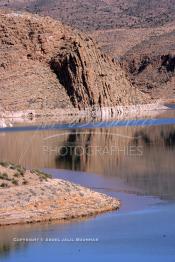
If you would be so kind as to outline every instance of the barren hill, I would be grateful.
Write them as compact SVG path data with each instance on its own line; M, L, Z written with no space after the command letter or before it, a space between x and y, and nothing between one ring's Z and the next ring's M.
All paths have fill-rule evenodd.
M175 97L175 30L167 33L162 34L159 36L153 36L143 41L132 48L122 57L122 61L123 65L127 71L133 84L138 86L141 90L145 90L150 93L155 97Z
M52 17L62 21L67 24L78 28L83 30L87 30L108 29L119 27L152 27L165 24L174 20L175 18L175 4L174 0L105 0L77 0L75 1L65 0L2 0L0 6L2 7L6 6L7 7L19 9L24 9L28 11L39 13L44 15L48 15Z
M50 109L61 108L69 109L74 108L83 109L90 106L112 106L139 103L143 103L147 101L147 97L140 92L133 88L120 66L102 54L92 39L83 34L64 26L59 22L55 21L48 17L42 17L25 13L0 11L0 98L1 106L6 110L14 111L30 109L42 109L44 106Z

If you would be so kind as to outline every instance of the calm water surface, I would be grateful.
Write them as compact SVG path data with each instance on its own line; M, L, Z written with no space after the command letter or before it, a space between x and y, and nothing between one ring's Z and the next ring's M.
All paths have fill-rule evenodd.
M175 261L175 172L175 111L172 109L157 116L154 120L147 120L140 122L122 122L98 123L98 126L93 123L74 125L66 127L52 126L44 128L23 128L0 131L0 159L21 164L29 168L38 168L50 173L55 177L69 180L105 193L118 198L123 202L120 210L81 221L74 221L70 223L60 224L55 223L4 227L0 229L0 261L56 261L60 260L67 261L71 259L78 261L104 261L108 260L113 261L167 261ZM20 237L30 238L30 241L37 237L37 242L19 242L13 241ZM76 238L87 238L88 241L82 242ZM52 242L44 241L51 237ZM96 242L88 242L96 238ZM53 243L55 237L57 241Z

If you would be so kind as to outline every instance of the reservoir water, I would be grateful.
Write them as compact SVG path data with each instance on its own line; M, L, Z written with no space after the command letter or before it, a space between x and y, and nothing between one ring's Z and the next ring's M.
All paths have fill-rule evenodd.
M66 223L48 223L12 226L0 228L0 260L5 262L42 261L98 261L175 261L175 129L175 111L172 106L171 109L156 115L153 119L134 119L130 121L91 122L66 125L35 125L22 127L21 125L0 130L0 160L14 162L33 169L41 169L57 178L66 179L121 199L121 207L119 211L110 212L99 216Z

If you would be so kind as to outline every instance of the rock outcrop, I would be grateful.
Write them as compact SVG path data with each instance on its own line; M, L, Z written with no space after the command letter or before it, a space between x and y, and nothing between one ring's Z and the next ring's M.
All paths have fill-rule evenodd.
M60 108L72 110L73 108L82 109L94 106L110 106L123 105L148 102L149 98L145 95L134 88L130 83L121 67L101 52L92 39L83 34L64 26L59 22L47 17L42 17L25 13L4 11L0 11L0 99L1 107L7 111L33 110L56 109Z

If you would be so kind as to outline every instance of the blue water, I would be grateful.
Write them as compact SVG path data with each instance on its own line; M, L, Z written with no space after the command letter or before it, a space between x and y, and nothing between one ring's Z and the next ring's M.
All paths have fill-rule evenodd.
M70 223L61 224L41 224L31 225L12 227L7 227L0 231L2 235L6 236L6 242L8 238L9 245L13 245L13 238L16 239L22 237L33 239L38 237L38 241L34 243L29 242L27 245L14 249L12 248L10 252L1 257L0 261L4 262L43 261L41 262L54 261L117 261L142 261L175 262L175 225L174 221L175 215L175 203L171 201L160 200L158 197L153 197L133 194L129 192L129 188L119 180L107 179L90 173L91 179L88 179L88 174L81 172L78 173L74 172L72 177L71 172L61 170L47 169L47 172L53 174L53 176L68 180L97 189L99 191L117 197L121 200L123 205L119 211L110 212L99 216L82 221L74 221ZM86 242L77 241L77 239L87 239ZM50 243L45 240L48 238L52 239ZM118 189L125 188L125 193ZM97 241L89 242L89 239Z
M175 213L175 205L168 204L147 209L143 211L130 212L126 213L119 213L115 212L95 218L85 222L66 224L62 226L56 225L51 225L47 230L36 229L34 233L30 236L46 239L47 237L54 238L74 240L74 242L55 242L50 243L44 242L29 244L27 248L21 249L17 251L12 251L9 256L5 258L1 258L1 261L16 262L21 262L40 261L44 262L53 261L114 261L134 261L171 262L175 261L175 225L174 221ZM75 242L76 238L97 238L97 242Z
M95 122L82 123L66 124L50 124L52 125L46 124L42 125L22 126L0 128L0 132L18 132L31 131L52 130L60 130L81 129L93 129L102 128L123 127L128 126L133 127L137 127L142 126L140 127L151 126L171 125L175 125L175 118L156 118L154 119L143 119L125 120L111 121L105 122L107 121Z
M160 117L155 119L147 119L105 122L69 125L52 125L17 127L0 129L3 134L0 138L3 145L0 152L2 160L6 158L6 151L10 161L15 162L17 156L26 148L22 164L34 168L38 166L55 177L71 181L91 188L97 191L108 194L121 200L121 208L117 211L111 212L84 220L61 224L55 223L48 223L29 225L20 225L0 228L0 262L36 262L40 261L44 262L69 261L88 261L151 262L175 262L175 182L174 175L175 165L174 161L175 147L175 118ZM137 141L143 148L143 155L134 157L127 155L119 154L113 155L109 158L110 164L106 155L92 156L77 159L76 157L58 158L54 150L53 156L42 151L45 138L50 135L54 140L50 147L60 145L60 133L50 132L46 134L41 130L67 130L78 130L69 136L65 143L72 141L77 145L87 142L96 145L112 145L116 141L119 145L127 135L126 146L131 145L137 136ZM88 134L80 134L78 129L89 129L103 128L102 132L97 133L90 130ZM38 238L38 242L19 242L13 241L22 238ZM90 241L79 242L76 238L89 239L96 239L96 242ZM58 168L71 169L70 171L58 170ZM94 173L82 172L93 169ZM37 131L34 136L28 131ZM150 130L139 127L150 126ZM45 241L47 237L51 238L51 242ZM117 127L123 127L119 133ZM119 134L110 136L110 132ZM35 156L39 156L36 163ZM79 172L75 172L75 165ZM125 130L125 126L131 128Z

